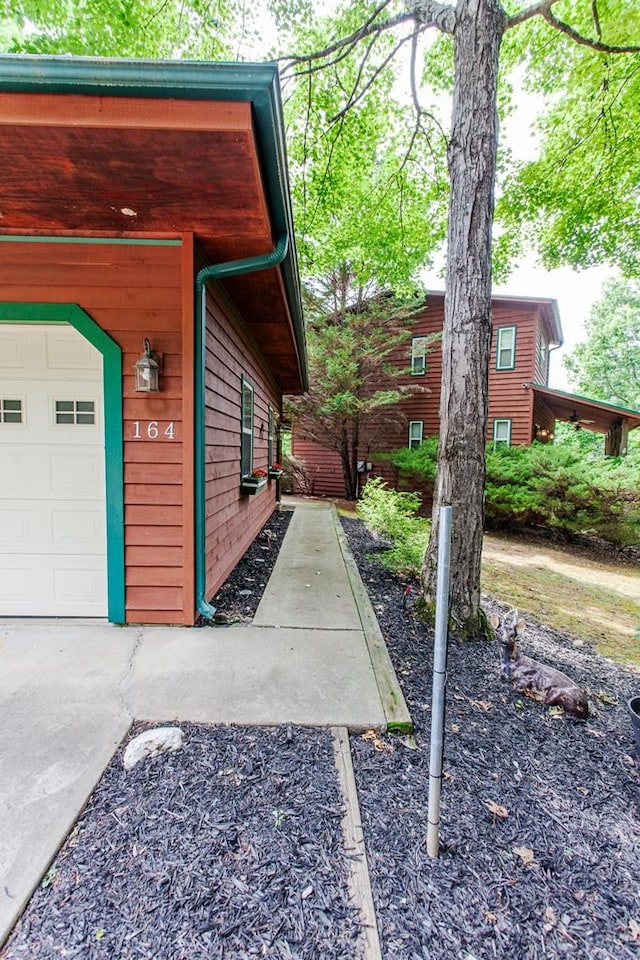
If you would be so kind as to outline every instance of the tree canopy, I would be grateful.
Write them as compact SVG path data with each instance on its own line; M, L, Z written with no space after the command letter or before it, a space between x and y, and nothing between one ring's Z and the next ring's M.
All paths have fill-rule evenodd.
M604 284L602 298L595 303L585 324L587 337L563 360L578 393L628 408L640 410L640 281L626 281L611 279Z

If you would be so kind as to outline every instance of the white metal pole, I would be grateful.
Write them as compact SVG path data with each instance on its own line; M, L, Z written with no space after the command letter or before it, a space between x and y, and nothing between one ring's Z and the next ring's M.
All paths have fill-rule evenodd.
M449 585L452 506L445 506L440 509L439 522L439 530L434 652L429 779L427 841L427 852L430 857L437 858L439 854L439 832L443 753L448 624L449 614Z

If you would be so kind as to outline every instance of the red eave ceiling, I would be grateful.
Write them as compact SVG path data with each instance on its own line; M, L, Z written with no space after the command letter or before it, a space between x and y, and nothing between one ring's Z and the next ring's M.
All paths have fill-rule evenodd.
M193 231L208 263L221 263L268 253L275 246L252 127L251 104L244 102L217 102L144 98L0 93L0 232L6 234L43 235L175 237ZM291 319L279 268L227 282L273 370L284 391L300 390L300 376Z
M270 250L273 242L256 155L249 104L36 94L3 94L0 100L0 155L4 158L0 180L0 212L3 232L31 233L35 232L136 233L160 236L195 231L205 249L216 259L232 259Z

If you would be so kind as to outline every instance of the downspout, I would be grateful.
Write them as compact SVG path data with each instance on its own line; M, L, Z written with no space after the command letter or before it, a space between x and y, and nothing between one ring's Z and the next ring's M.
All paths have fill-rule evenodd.
M195 569L196 609L205 619L212 619L217 610L206 599L206 573L205 550L206 546L205 513L206 490L205 475L205 416L206 334L206 285L209 280L221 280L229 277L256 272L278 266L286 257L289 247L289 238L287 234L282 234L273 250L266 254L204 267L196 276L195 285L195 400L194 408L195 424Z

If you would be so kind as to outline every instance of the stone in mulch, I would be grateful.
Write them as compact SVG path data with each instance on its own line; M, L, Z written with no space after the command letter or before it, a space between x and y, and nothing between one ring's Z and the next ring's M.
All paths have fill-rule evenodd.
M252 621L278 556L279 551L293 514L292 511L275 510L256 538L211 601L216 610L216 624L221 625ZM209 621L201 618L197 626L209 625Z
M576 644L575 639L528 619L520 649L566 672L587 689L591 714L585 723L515 694L500 677L498 652L495 643L449 643L440 860L430 860L426 853L429 742L433 635L403 604L404 585L374 559L381 548L358 520L342 520L376 613L417 729L412 738L352 738L351 743L384 960L559 960L564 957L617 960L640 956L640 769L634 757L633 734L625 703L640 687L640 677ZM505 609L486 597L488 613Z
M274 960L349 960L359 955L360 919L348 899L348 865L341 834L342 808L330 732L293 727L262 729L183 724L184 747L142 761L127 773L123 766L124 744L106 770L87 807L35 894L1 955L2 960L65 958L128 960L175 960L267 958ZM132 737L147 728L140 724L131 729Z

